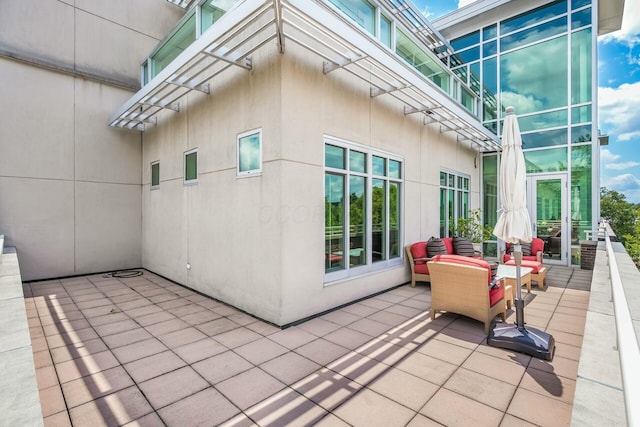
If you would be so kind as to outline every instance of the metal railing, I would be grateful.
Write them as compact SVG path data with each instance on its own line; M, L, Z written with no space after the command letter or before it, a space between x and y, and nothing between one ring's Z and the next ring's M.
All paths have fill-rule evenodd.
M609 265L616 330L621 369L621 373L627 420L629 426L640 426L640 380L640 351L633 324L616 259L609 233L605 232L606 249Z

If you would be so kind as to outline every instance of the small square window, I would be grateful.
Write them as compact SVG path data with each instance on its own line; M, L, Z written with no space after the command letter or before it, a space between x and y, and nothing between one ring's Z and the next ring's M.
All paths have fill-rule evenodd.
M159 188L160 184L160 165L158 161L151 163L151 189L155 189Z
M238 136L237 157L238 162L237 167L237 172L238 176L245 175L257 174L261 173L262 154L261 145L261 130L247 132Z
M185 153L185 168L184 183L197 183L197 150L192 150Z

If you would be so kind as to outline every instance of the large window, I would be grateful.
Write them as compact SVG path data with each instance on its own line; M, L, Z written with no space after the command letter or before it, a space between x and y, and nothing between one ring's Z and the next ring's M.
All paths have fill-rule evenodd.
M469 208L469 185L470 181L468 176L449 171L440 171L440 237L451 237L451 228L457 225L459 218L468 218Z
M402 160L394 156L332 139L326 138L325 143L325 268L328 282L401 263L401 218Z

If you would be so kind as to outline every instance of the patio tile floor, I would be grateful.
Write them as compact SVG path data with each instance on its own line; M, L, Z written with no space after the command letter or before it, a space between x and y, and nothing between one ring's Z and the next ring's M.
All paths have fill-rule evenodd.
M255 425L394 426L476 425L481 426L567 426L570 421L591 279L591 272L556 266L550 267L544 291L534 286L531 293L523 292L526 324L553 333L557 350L552 363L487 345L482 323L456 315L442 314L432 321L428 313L430 297L429 284L405 285L283 330L146 271L139 277L121 279L92 275L24 284L26 305L45 425L118 425L179 426L202 425L251 426ZM508 310L507 322L515 322L514 310Z

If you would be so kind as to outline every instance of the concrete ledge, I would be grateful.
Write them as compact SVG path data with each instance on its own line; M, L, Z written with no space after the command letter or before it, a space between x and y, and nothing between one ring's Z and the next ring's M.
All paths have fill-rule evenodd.
M2 381L0 388L0 425L13 426L43 426L43 421L40 403L28 323L24 301L24 296L16 249L5 246L0 265L0 377Z
M611 291L611 281L609 277L609 268L604 243L599 243L593 270L589 306L587 314L573 405L571 426L627 426L620 364L620 357L618 352L615 319Z

